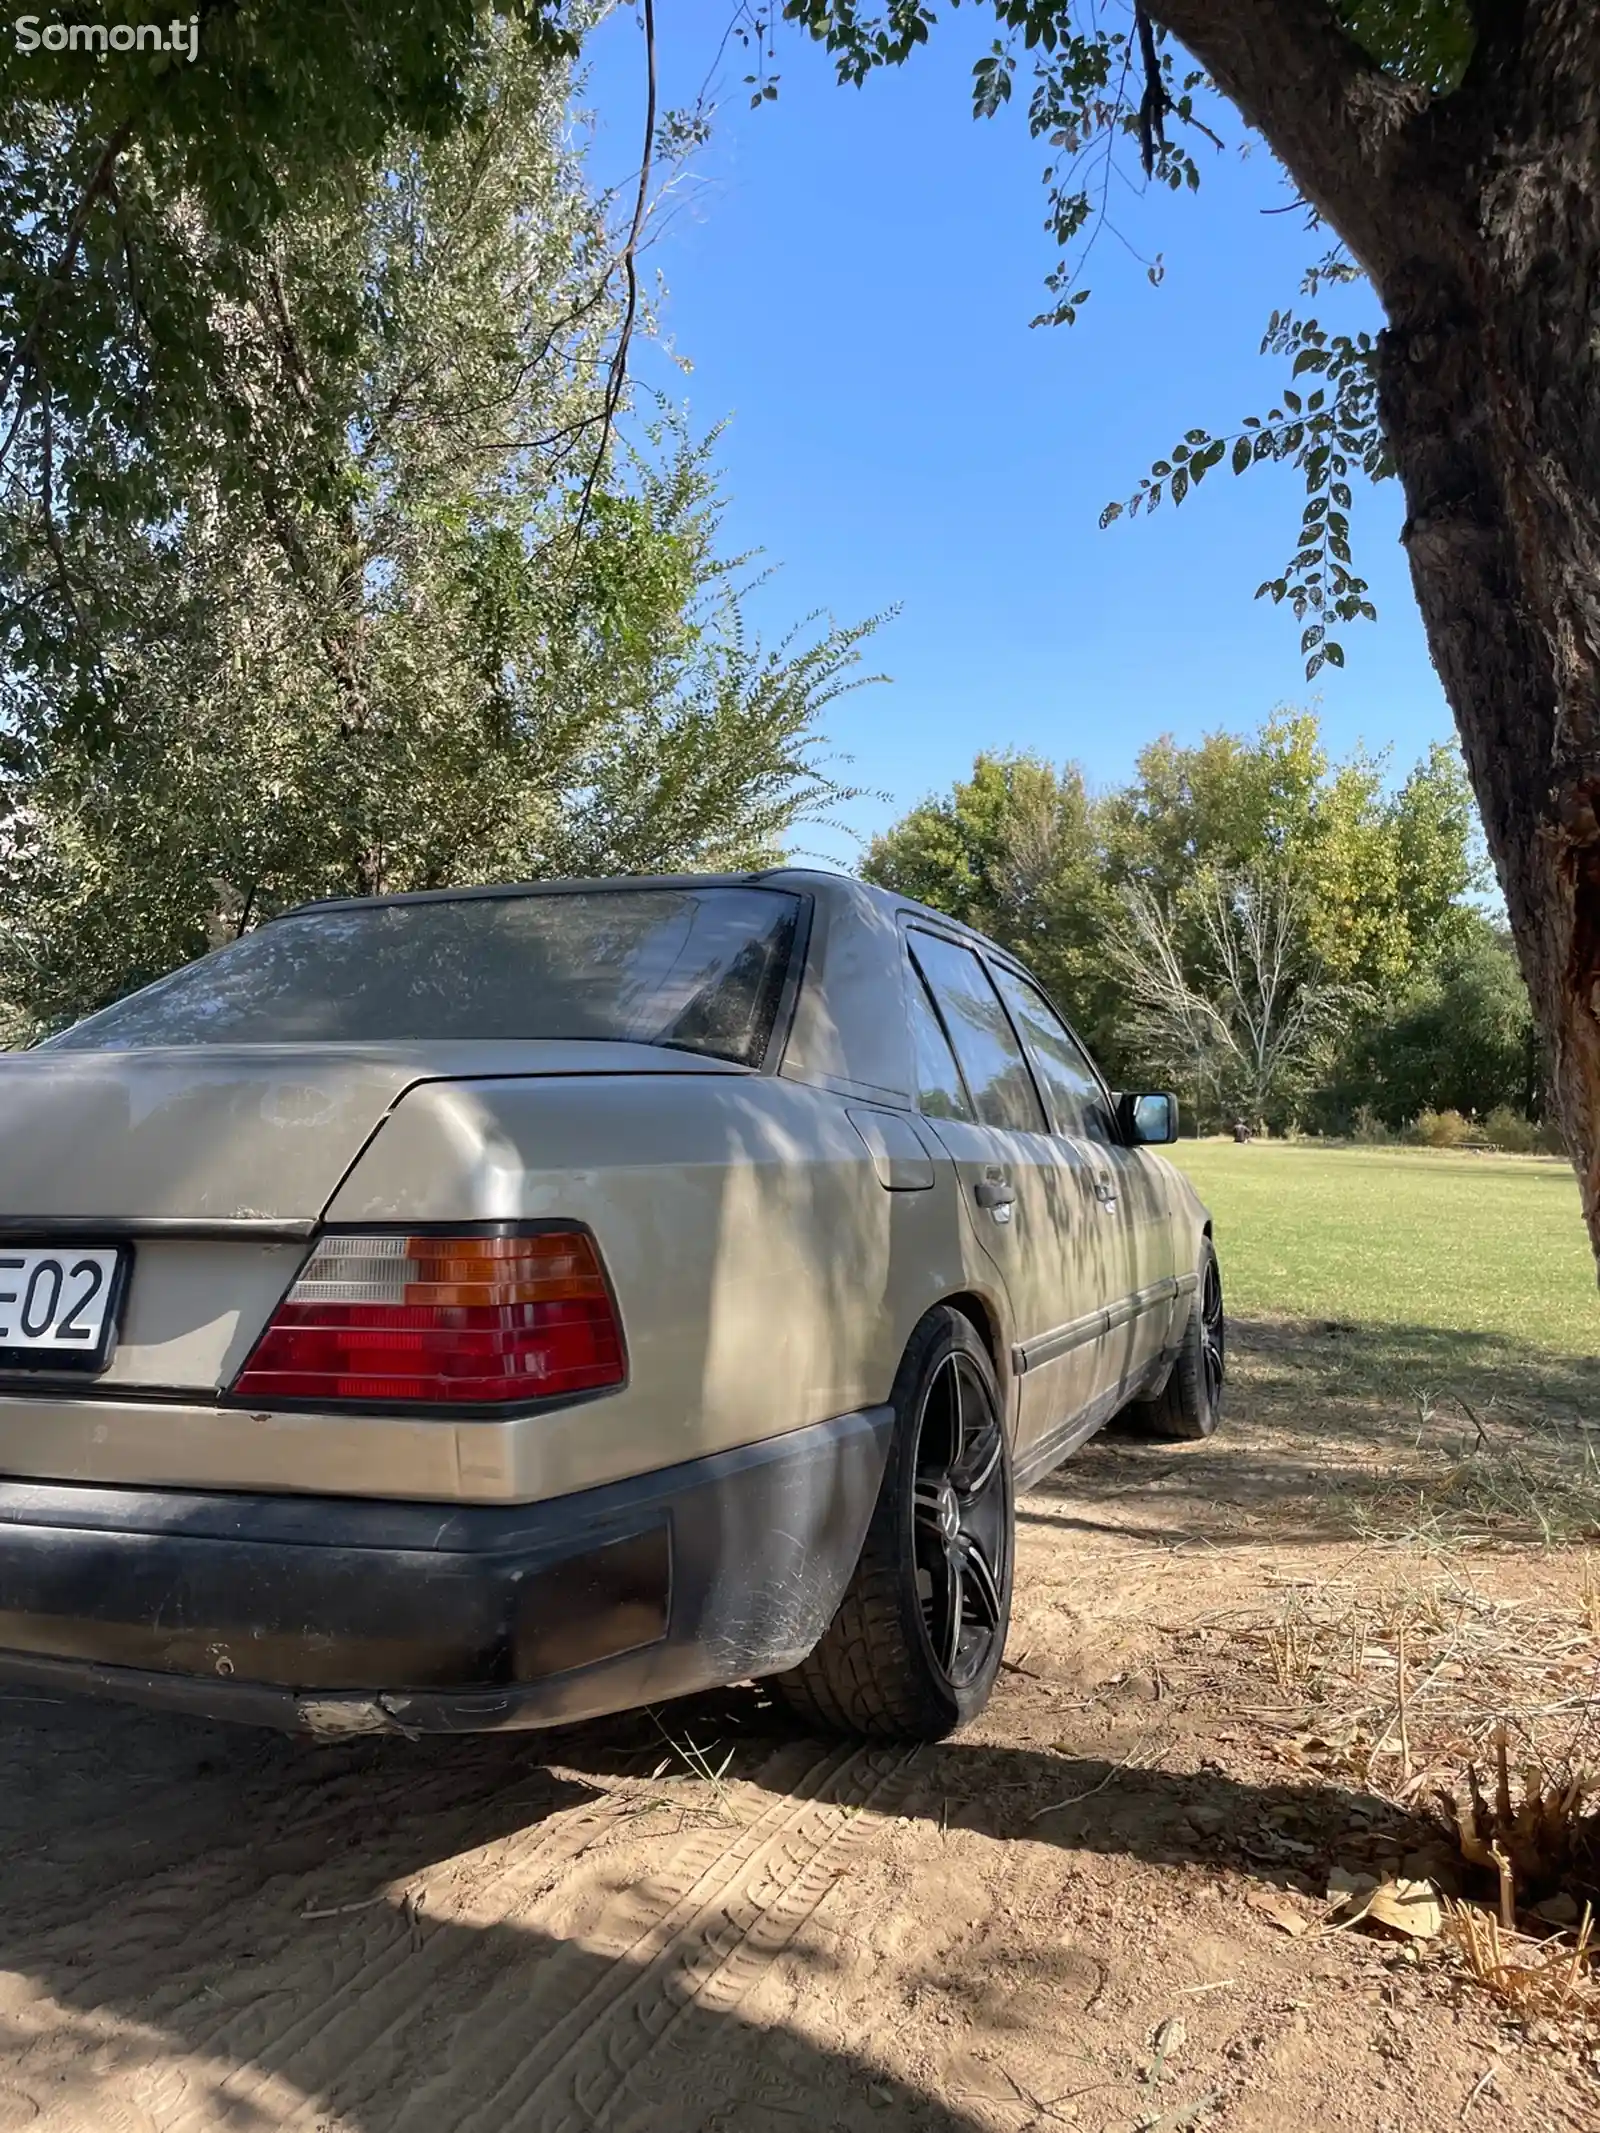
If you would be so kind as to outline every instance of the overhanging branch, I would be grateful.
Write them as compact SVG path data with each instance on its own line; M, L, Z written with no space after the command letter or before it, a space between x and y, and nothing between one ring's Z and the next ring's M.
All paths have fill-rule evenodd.
M573 550L580 548L597 485L605 466L628 374L628 355L638 307L638 252L647 214L656 134L658 93L655 0L643 0L646 71L646 102L643 146L634 211L622 258L626 282L624 313L603 401L601 435L582 492L573 530Z
M1142 166L1147 179L1154 173L1157 146L1166 147L1164 120L1171 105L1163 77L1149 16L1141 4L1135 11L1135 24L1145 84L1138 112L1138 119Z
M1180 41L1272 147L1306 197L1380 283L1417 204L1403 197L1399 170L1406 131L1433 101L1427 90L1384 73L1338 25L1326 0L1143 0L1150 17Z

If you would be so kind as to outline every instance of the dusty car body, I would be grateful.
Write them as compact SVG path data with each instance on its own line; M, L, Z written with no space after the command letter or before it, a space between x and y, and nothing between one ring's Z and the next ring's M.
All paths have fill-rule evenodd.
M1197 1315L1210 1222L1184 1177L1143 1141L1175 1131L1166 1098L1118 1104L1017 962L941 916L844 877L783 871L457 892L306 908L0 1066L0 1678L333 1734L545 1725L804 1667L838 1615L886 1489L909 1349L933 1312L976 1352L944 1370L938 1400L994 1407L1005 1504L1128 1403L1161 1394ZM909 1573L957 1681L976 1626L1003 1643L1002 1597L969 1620L958 1574L1002 1547L956 1536L961 1512L923 1478L905 1499L924 1539L941 1517L955 1570L942 1629L926 1548Z

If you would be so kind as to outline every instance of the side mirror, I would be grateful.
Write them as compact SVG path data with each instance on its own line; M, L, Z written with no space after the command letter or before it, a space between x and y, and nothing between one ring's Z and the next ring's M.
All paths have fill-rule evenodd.
M1178 1104L1176 1096L1168 1093L1125 1093L1118 1099L1118 1121L1124 1140L1132 1146L1172 1144L1178 1137Z

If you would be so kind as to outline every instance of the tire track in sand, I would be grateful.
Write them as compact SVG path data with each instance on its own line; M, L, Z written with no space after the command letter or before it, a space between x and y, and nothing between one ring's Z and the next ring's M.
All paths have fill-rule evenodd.
M564 1946L550 1960L561 1980L511 1981L515 2005L488 2029L475 2020L462 2024L446 2072L421 2086L396 2123L397 2133L425 2133L444 2124L466 2133L594 2133L654 2052L691 2013L728 2013L741 2001L829 1893L851 1854L871 1844L882 1826L875 1816L908 1790L916 1749L856 1749L816 1762L801 1783L733 1837L711 1832L686 1847L665 1874L620 1906L615 1922L603 1919L589 1947ZM470 2099L459 2070L470 2065Z

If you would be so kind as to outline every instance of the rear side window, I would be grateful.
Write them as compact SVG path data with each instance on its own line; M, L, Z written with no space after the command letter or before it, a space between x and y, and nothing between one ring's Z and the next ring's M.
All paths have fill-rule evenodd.
M972 1122L974 1114L967 1097L953 1053L920 973L913 966L907 973L914 1052L918 1108L925 1116Z
M910 937L914 957L927 980L960 1064L980 1124L1038 1133L1046 1130L1035 1087L1019 1042L986 970L972 950L937 936L914 931Z
M476 896L306 912L277 920L79 1023L47 1042L60 1050L108 1050L181 1045L528 1039L611 1040L669 1046L758 1067L767 1051L797 937L802 901L785 892L741 885Z
M1114 1140L1115 1131L1102 1086L1086 1054L1040 992L1030 983L1002 967L995 966L994 976L1049 1094L1059 1131L1068 1135L1083 1135L1100 1140Z

